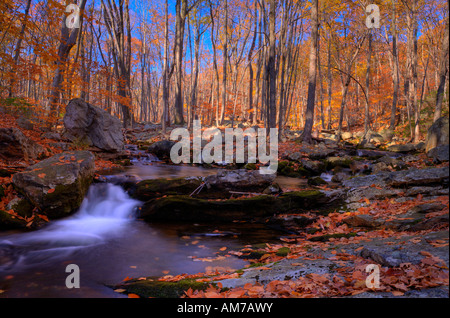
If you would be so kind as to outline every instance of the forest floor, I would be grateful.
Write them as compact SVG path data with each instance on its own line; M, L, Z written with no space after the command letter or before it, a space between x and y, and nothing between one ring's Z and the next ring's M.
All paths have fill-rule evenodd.
M210 297L256 297L260 298L273 297L449 297L449 236L448 229L449 197L447 192L435 184L413 184L405 183L390 194L382 191L388 189L375 183L359 187L360 193L351 203L352 208L345 206L325 215L314 211L280 216L285 221L293 217L297 220L308 220L305 226L299 221L289 222L288 230L278 243L267 243L245 246L239 250L229 250L225 247L217 253L217 257L237 257L248 260L250 264L245 268L231 271L219 270L196 274L166 275L162 277L127 278L113 288L132 297L154 297L165 288L182 288L176 296L193 298ZM338 151L332 155L340 158L340 148L324 142L311 146L301 144L292 136L279 144L279 162L286 176L308 179L297 175L304 164L298 157L312 161L312 153ZM13 116L3 114L0 118L0 127L17 127L27 137L44 147L46 157L67 151L87 148L71 144L69 149L64 141L44 137L41 131L22 129ZM23 160L12 161L0 160L0 183L1 193L0 209L4 209L18 194L11 183L11 174L22 170L39 160ZM409 169L420 170L435 168L448 168L448 162L435 163L422 151L413 151L399 159L402 164L402 172ZM128 143L142 147L159 140L168 139L168 135L162 135L153 127L141 127L127 133ZM98 173L129 163L131 153L126 151L118 157L96 151L95 165ZM324 191L332 191L344 188L342 181L306 185L303 189L314 189ZM362 164L373 167L379 163L380 156L375 156ZM351 174L357 169L362 169L354 158L347 168ZM370 175L397 171L393 165L386 165L382 171ZM347 149L355 149L356 145L347 142ZM382 146L367 151L386 151ZM283 188L285 192L299 189ZM375 275L379 273L379 285ZM353 174L349 180L358 178Z

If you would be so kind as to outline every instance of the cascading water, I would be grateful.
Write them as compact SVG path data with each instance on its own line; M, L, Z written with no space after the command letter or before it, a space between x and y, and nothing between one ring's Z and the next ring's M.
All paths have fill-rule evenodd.
M133 219L134 210L141 203L130 198L121 187L109 183L104 184L95 184L91 186L78 212L71 217L62 220L54 221L48 226L35 232L14 235L4 238L0 242L0 250L3 250L3 266L0 262L0 269L13 266L28 265L35 265L42 262L68 255L79 248L88 247L102 243L109 239L122 235Z

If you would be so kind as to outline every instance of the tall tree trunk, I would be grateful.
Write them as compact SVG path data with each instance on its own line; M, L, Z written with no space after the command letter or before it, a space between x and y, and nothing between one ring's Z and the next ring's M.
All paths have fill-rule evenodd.
M389 130L395 131L398 95L400 82L399 81L399 61L398 56L397 37L396 14L395 5L395 1L392 1L392 43L392 48L393 70L392 76L393 78L393 96L390 121Z
M370 68L371 64L372 46L372 34L371 29L369 29L368 40L367 64L366 75L366 99L365 108L364 129L364 139L366 139L368 131L369 131L370 117L369 106L370 108L369 102L370 80Z
M164 61L162 91L163 89L163 112L161 120L162 132L165 133L167 126L170 122L168 119L169 109L168 111L169 104L168 97L169 99L168 92L168 83L167 79L168 67L168 55L169 45L168 40L169 42L168 35L168 0L165 0L165 16L164 39Z
M417 17L417 0L412 0L410 1L404 1L404 2L408 8L407 17L407 47L406 45L407 57L406 65L407 77L406 83L408 97L407 98L408 108L414 112L414 128L413 135L411 136L416 144L420 138L420 115L418 107L417 90L418 83L417 70L417 34L418 30Z
M9 90L8 94L11 98L13 94L13 87L15 86L15 82L14 78L15 74L15 70L18 64L19 56L20 55L21 43L22 43L29 14L29 10L31 5L32 0L27 0L27 4L24 13L24 20L22 21L22 25L16 45L14 52L13 63L14 61L13 68L13 74L11 74L11 78Z
M61 34L61 38L60 43L58 49L58 59L55 63L56 65L56 69L54 77L53 76L52 86L48 102L50 109L50 123L52 117L57 119L58 104L59 102L64 69L68 60L69 54L72 48L76 43L78 36L80 28L69 29L66 24L66 18L65 14L62 23ZM86 0L82 0L82 1L79 7L80 9L80 15L79 22L81 27L83 15L82 13L84 9L86 4ZM76 1L71 2L75 3Z
M226 107L227 99L227 69L228 49L227 51L228 45L228 2L229 1L225 0L224 4L225 8L224 27L225 36L224 34L223 55L223 67L222 90L222 106L220 116L220 124L223 124L224 116Z
M439 84L437 92L435 109L433 121L435 121L441 117L443 97L444 97L444 91L449 65L448 58L449 60L449 19L447 16L445 24L445 31L442 48L440 60L439 73Z
M313 0L311 8L311 33L310 56L309 62L308 81L308 88L307 103L305 117L306 118L304 130L302 134L302 141L306 143L312 143L312 131L314 120L315 97L316 87L317 58L318 32L318 0Z

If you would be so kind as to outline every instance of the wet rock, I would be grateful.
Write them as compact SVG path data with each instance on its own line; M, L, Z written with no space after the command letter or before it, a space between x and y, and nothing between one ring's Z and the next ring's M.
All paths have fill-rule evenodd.
M160 159L166 159L170 158L170 152L173 146L177 142L168 140L161 140L163 141L158 141L154 143L148 147L147 152L151 153L155 155Z
M327 184L327 182L320 177L316 176L317 177L312 177L308 179L308 185L313 186L318 186Z
M122 125L119 119L111 115L105 111L88 103L81 99L77 98L70 101L66 108L66 113L63 119L65 129L64 136L73 142L84 144L90 146L94 146L102 150L110 152L119 152L123 150L124 142L122 131Z
M146 201L153 198L160 197L164 195L172 195L176 194L183 195L189 195L195 191L202 183L202 178L192 177L187 178L182 178L168 179L162 178L145 180L137 183L135 189L130 191L130 194L132 197L142 201Z
M59 154L44 160L30 167L25 171L14 174L12 179L14 186L29 199L31 203L50 218L56 218L66 216L78 208L82 201L94 176L95 168L94 155L88 151L73 151Z
M431 149L441 145L449 145L449 116L445 117L442 117L435 121L430 127L427 132L425 151L428 153Z
M303 159L305 160L301 160L302 168L306 169L310 174L311 175L320 175L321 173L326 171L326 165L323 161L315 160L309 160ZM304 175L309 175L307 172L306 174Z
M258 192L262 191L272 184L277 174L261 174L259 170L254 170L238 169L236 170L221 170L215 175L210 175L205 178L205 182L208 189L212 188L216 191L245 191Z
M19 129L15 128L0 128L0 159L8 162L22 160L30 160L39 158L45 155L45 149L40 145L24 135Z
M290 213L299 213L309 211L313 209L319 213L323 212L328 213L331 208L341 204L344 194L340 191L329 191L329 192L313 190L306 191L296 191L283 193L277 196L267 195L261 195L237 199L219 200L210 200L181 195L174 195L150 200L145 203L141 209L140 216L146 220L181 221L219 221L252 220L270 217L275 214Z

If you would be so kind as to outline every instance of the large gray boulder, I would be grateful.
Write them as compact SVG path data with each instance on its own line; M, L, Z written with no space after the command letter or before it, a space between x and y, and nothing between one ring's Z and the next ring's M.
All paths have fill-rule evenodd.
M70 101L66 108L66 113L63 120L65 128L64 136L69 140L90 146L94 146L108 152L119 152L123 150L124 144L122 129L122 125L119 119L111 115L105 111L86 102L82 99L78 98Z
M66 216L72 212L79 208L88 189L93 179L95 171L95 157L90 151L73 151L55 155L36 164L30 167L25 171L14 174L12 180L15 187L36 207L50 218L57 218Z
M432 124L428 130L426 140L426 147L425 151L428 153L431 149L441 145L449 145L449 117L441 117Z
M7 161L15 161L25 159L25 160L36 159L41 156L45 154L45 149L40 145L24 135L19 128L0 128L0 159Z

